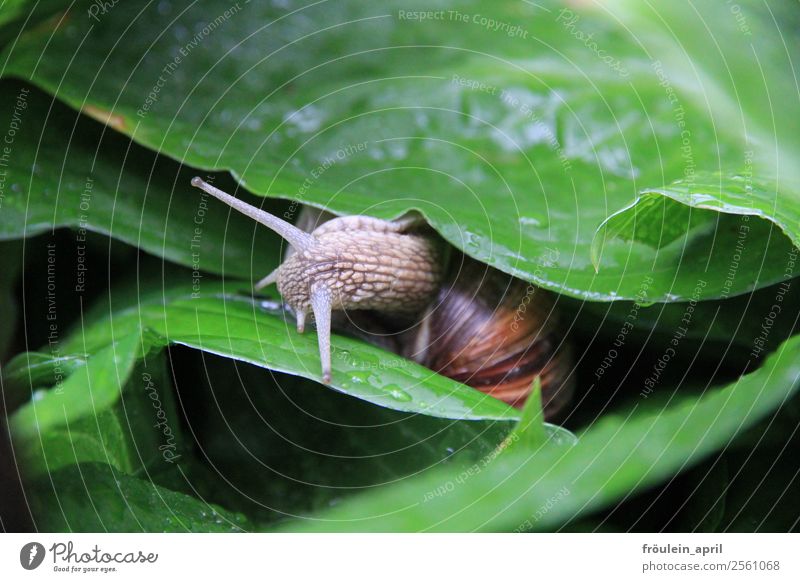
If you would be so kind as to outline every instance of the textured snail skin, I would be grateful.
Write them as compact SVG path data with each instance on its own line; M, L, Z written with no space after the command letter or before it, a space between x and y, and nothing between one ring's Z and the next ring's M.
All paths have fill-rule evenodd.
M371 309L389 312L410 312L422 310L435 296L441 282L441 262L434 239L412 232L414 220L387 221L365 216L334 218L308 233L281 219L239 200L196 177L191 184L278 233L293 247L293 251L277 269L256 284L256 290L275 282L283 299L296 313L298 332L303 333L307 314L313 312L317 327L323 382L328 383L331 378L330 331L333 310L356 309Z
M407 344L404 351L406 356L446 376L471 386L517 407L523 406L536 376L541 379L543 407L546 419L555 419L570 400L574 389L571 352L563 340L553 300L548 292L463 256L450 278L424 316L412 341Z
M366 217L345 217L331 220L311 233L316 242L306 250L295 252L280 266L277 276L278 289L285 301L296 311L308 311L311 307L311 289L322 284L331 292L332 309L368 309L411 312L423 309L437 292L441 282L440 262L436 248L426 236L401 233L401 225Z

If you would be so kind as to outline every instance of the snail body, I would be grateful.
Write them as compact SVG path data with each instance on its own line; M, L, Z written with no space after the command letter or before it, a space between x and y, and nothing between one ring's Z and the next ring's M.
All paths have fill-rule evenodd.
M276 282L279 293L296 315L298 332L303 333L308 312L313 314L317 328L323 383L331 380L330 334L333 311L368 310L359 319L357 335L458 381L465 383L515 406L522 406L537 376L541 379L543 404L546 417L555 417L572 394L571 357L559 331L554 303L545 291L462 255L445 279L444 257L437 240L419 229L417 219L387 221L365 216L332 217L314 210L301 215L297 224L318 225L310 233L231 196L196 177L192 184L280 234L291 245L282 264L255 285L256 290ZM355 319L348 317L339 320L344 331L353 331ZM370 319L380 334L369 338ZM386 332L392 321L402 322L399 328ZM411 318L416 324L403 329Z
M256 284L257 290L275 282L283 299L296 313L298 332L303 333L307 314L313 312L317 327L323 382L328 383L331 378L330 334L332 310L373 309L384 311L411 312L419 310L429 303L439 288L442 270L435 242L427 236L412 233L413 220L387 221L365 216L354 216L334 218L308 233L283 220L244 202L195 177L192 184L278 233L292 246L293 251L279 267Z
M332 309L370 309L413 312L424 308L438 289L441 275L436 248L426 237L404 233L400 224L367 217L351 216L331 219L312 232L314 243L291 254L278 269L275 277L279 291L290 306L298 312L307 312L312 306L313 289L322 286L331 292Z

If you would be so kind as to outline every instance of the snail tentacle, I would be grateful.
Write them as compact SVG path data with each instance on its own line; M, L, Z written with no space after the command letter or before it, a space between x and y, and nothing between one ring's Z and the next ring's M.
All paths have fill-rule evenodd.
M316 323L322 368L323 383L328 384L331 380L331 354L330 335L332 303L332 295L327 286L320 284L316 284L311 286L310 300ZM298 314L298 326L301 319Z
M304 333L305 327L305 323L307 315L307 312L303 310L297 310L296 315L296 320L297 332L301 334Z
M277 282L279 273L280 267L278 267L262 279L255 284L254 289L257 291Z
M309 234L281 219L234 197L206 182L199 177L194 177L191 181L192 186L196 187L220 200L235 209L276 232L297 250L306 250L314 244L314 238Z

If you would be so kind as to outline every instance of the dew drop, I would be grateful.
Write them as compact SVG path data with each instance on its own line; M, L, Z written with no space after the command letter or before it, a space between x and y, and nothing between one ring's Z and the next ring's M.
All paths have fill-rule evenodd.
M389 392L390 397L396 401L403 402L407 402L412 400L412 396L406 392L397 387L393 387Z
M533 217L521 216L519 219L520 224L527 226L532 226L537 227L541 226L541 222L537 219Z
M353 382L358 384L371 383L370 380L373 375L371 372L355 371L357 372L351 372L351 378Z

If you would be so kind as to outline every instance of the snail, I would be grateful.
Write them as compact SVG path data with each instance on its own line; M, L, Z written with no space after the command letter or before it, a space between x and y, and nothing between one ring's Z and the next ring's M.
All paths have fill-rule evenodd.
M430 238L412 233L416 220L387 221L365 216L353 216L334 218L308 233L283 220L244 202L195 177L192 184L274 231L285 239L295 250L280 266L255 285L256 291L275 282L283 299L296 314L298 332L303 333L308 312L313 311L317 328L323 383L329 383L331 378L330 326L332 310L371 309L400 312L414 312L426 307L438 289L441 277L441 267L436 245Z
M390 221L367 216L334 217L322 211L300 217L298 224L306 223L310 233L249 204L195 177L191 184L276 232L291 245L279 267L255 284L257 291L275 282L282 299L295 312L298 332L303 333L308 312L313 313L317 330L323 383L331 382L331 356L330 333L335 311L368 310L360 317L346 319L336 330L351 328L356 320L362 333L368 328L393 331L394 337L382 335L376 343L444 375L481 390L517 407L523 404L537 375L542 380L542 398L546 417L552 418L563 408L572 392L571 356L559 333L553 301L545 291L455 252L450 271L445 272L446 249L422 220L412 216Z

